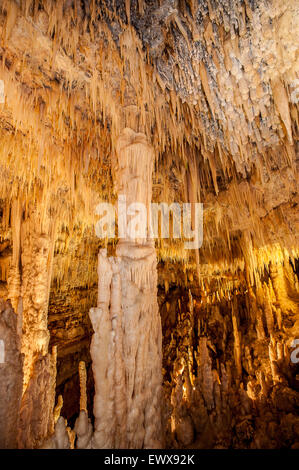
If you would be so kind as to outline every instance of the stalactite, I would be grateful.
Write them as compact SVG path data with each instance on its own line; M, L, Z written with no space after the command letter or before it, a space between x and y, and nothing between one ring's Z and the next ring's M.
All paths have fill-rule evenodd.
M268 288L266 284L263 288L264 302L264 310L266 319L268 334L270 335L273 333L274 329L274 321L271 304L270 296Z
M13 202L12 209L13 237L13 255L11 263L11 269L8 281L8 293L17 312L20 301L22 306L22 351L24 355L24 392L29 381L35 354L47 354L48 350L49 334L47 326L47 312L50 286L51 268L51 261L53 249L54 227L52 222L46 213L48 208L29 209L24 221L22 215L23 211L20 198Z
M290 366L290 352L287 339L294 330L291 322L281 327L282 318L277 313L278 303L272 289L271 277L265 277L262 283L259 274L255 279L249 300L247 298L248 289L247 285L248 279L244 276L244 285L237 293L233 285L227 299L215 296L212 305L208 300L214 289L219 289L218 284L209 282L205 283L205 288L199 292L194 289L194 304L191 334L185 328L185 323L177 319L172 325L171 333L166 329L164 343L164 376L168 376L169 368L174 370L171 382L164 385L165 395L171 407L169 413L171 417L167 440L169 447L197 445L216 448L240 447L253 448L273 448L279 446L282 439L291 440L295 449L296 437L293 428L299 396L294 386L293 374L296 366ZM197 366L192 388L192 394L188 394L188 381L186 381L186 371L193 361L184 351L182 344L188 344L191 335ZM165 292L163 296L164 306L171 312L173 299ZM278 431L282 414L287 422L284 431ZM186 291L180 302L183 309L190 298ZM190 417L193 428L194 436L188 441ZM185 425L186 435L182 436ZM200 294L201 302L197 301Z

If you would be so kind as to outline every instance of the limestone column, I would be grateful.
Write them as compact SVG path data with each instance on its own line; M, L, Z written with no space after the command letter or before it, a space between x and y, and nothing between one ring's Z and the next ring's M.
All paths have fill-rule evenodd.
M56 352L48 353L49 336L48 323L48 306L54 245L55 221L49 215L49 208L45 201L25 206L20 197L12 203L12 215L13 253L8 281L8 292L13 306L18 314L19 332L21 343L21 350L24 356L23 373L23 394L20 409L18 432L18 446L22 448L36 447L50 434L54 431L53 411L55 396L56 366Z
M99 285L97 308L91 309L90 315L95 333L92 340L91 353L95 383L95 397L94 402L95 430L92 444L93 448L153 448L161 446L161 421L162 341L161 324L157 301L157 264L154 243L149 237L149 233L147 229L144 234L137 239L131 239L128 233L124 233L117 245L115 258L107 258L106 250L100 250L98 267ZM119 138L117 144L117 159L115 170L118 195L126 198L127 207L133 202L143 203L149 215L152 192L152 177L154 153L144 134L135 132L126 127Z
M17 316L13 310L10 303L0 299L0 398L0 449L8 448L12 449L17 447L16 431L18 420L18 414L22 392L23 377L22 366L22 361L20 339L17 330Z

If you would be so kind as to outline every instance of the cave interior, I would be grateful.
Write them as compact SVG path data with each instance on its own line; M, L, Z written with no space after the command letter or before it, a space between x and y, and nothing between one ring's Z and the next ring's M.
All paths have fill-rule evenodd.
M299 449L299 217L298 213L299 129L299 4L294 0L0 0L0 449ZM150 233L153 206L156 210L156 234Z

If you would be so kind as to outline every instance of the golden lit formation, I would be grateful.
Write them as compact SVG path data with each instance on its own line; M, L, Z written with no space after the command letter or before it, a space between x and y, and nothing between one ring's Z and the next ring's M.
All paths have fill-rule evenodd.
M299 448L299 225L298 198L299 8L297 0L1 0L0 9L0 449L250 449ZM95 228L102 216L98 209L102 203L113 205L117 217L124 217L117 202L126 199L125 227L132 227L138 206L152 222L151 203L158 204L160 234L153 240L147 229L136 238L116 220L114 237L100 236ZM186 249L186 235L174 237L174 210L169 210L170 237L162 237L163 209L174 203L190 205L190 229L196 229L197 205L203 203L202 244L199 249Z

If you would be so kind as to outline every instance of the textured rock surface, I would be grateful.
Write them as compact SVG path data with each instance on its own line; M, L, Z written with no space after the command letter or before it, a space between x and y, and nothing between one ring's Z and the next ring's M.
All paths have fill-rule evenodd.
M0 363L0 448L7 448L11 449L17 447L17 437L16 432L18 421L20 403L22 395L23 379L23 359L21 353L21 348L17 320L17 316L9 303L0 298L0 340L3 346Z
M44 441L47 437L52 435L54 430L54 409L55 399L56 377L56 352L55 348L52 354L40 355L36 357L32 368L29 383L24 392L22 398L19 412L18 435L18 448L38 448Z
M259 276L248 298L248 287L237 279L231 289L224 292L215 283L211 284L208 297L205 289L197 290L194 298L183 289L170 290L168 294L162 293L160 299L164 338L164 357L163 361L164 383L164 421L168 447L217 448L267 448L296 447L298 443L297 429L299 402L298 364L291 362L292 341L297 335L298 296L296 302L286 305L286 298L291 302L291 291L295 292L298 275L291 270L288 260L283 264L278 264L275 270L281 273L279 295L276 295L272 286L273 268L268 267L268 277L261 281ZM285 280L289 279L289 294L282 288Z

